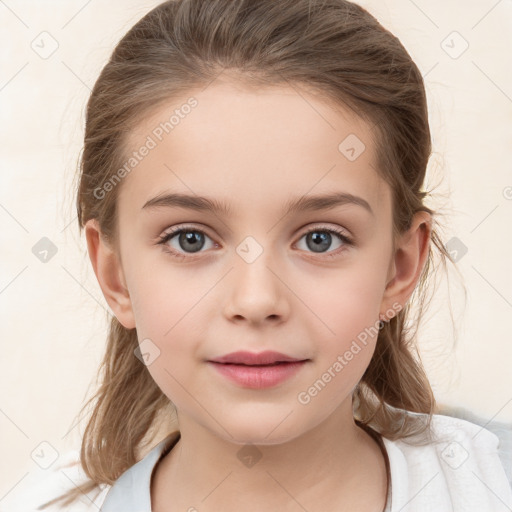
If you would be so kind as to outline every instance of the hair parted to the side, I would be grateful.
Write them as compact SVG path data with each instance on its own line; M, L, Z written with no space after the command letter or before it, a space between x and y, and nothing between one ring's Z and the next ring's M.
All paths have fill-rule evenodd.
M433 265L433 249L437 248L443 265L451 259L440 238L434 211L423 204L427 194L422 188L431 151L431 142L425 90L421 73L401 43L362 7L346 0L174 0L161 3L134 25L118 44L95 84L87 106L84 147L82 154L76 204L80 231L89 219L97 219L105 239L117 244L117 198L122 182L98 200L96 192L116 173L126 160L125 142L128 134L154 109L175 97L184 97L193 90L207 85L225 71L243 82L256 87L287 85L304 87L321 98L350 108L372 126L377 152L376 170L392 188L394 234L406 231L416 211L426 211L434 216L428 260L413 295L418 313L411 320L410 302L380 329L374 355L353 395L354 415L360 425L370 426L388 439L405 438L429 429L431 416L437 411L434 396L414 343L415 335L411 329L420 321ZM81 448L81 464L90 481L41 507L60 501L66 505L103 484L111 485L120 475L137 461L150 443L158 417L164 410L169 418L174 408L133 352L138 345L136 329L127 330L112 316L106 350L100 370L100 388L83 408L92 403L94 407L84 433ZM403 411L427 414L428 422L421 420L425 415L404 415Z

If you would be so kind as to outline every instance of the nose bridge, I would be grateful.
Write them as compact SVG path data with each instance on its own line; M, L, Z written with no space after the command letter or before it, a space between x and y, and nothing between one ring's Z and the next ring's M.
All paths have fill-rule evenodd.
M286 288L278 275L280 266L275 257L276 251L271 248L265 247L252 236L247 236L236 248L235 263L231 278L231 283L225 307L225 314L229 317L242 317L252 322L258 322L270 317L282 317L287 314ZM270 240L271 236L265 239Z

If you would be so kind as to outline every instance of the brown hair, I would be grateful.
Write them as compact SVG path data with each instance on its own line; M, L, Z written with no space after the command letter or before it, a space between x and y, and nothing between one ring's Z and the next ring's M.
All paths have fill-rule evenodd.
M76 204L80 231L89 219L96 219L106 240L116 242L118 185L99 200L96 191L102 188L125 162L127 134L153 110L171 99L208 84L227 69L247 85L300 85L337 104L348 106L373 128L377 153L377 170L392 189L394 234L403 233L410 225L413 215L419 211L434 212L423 204L427 194L422 188L431 151L431 142L425 90L421 73L401 43L363 8L345 0L175 0L161 3L134 25L118 44L95 84L87 106L84 148L82 153ZM81 445L81 464L90 481L45 505L65 499L65 505L102 484L110 485L142 456L158 433L157 425L168 423L174 408L133 352L138 347L137 330L124 328L115 317L111 317L106 351L99 373L101 386L80 412L90 403L94 405ZM411 318L410 303L380 328L374 355L353 395L354 413L359 425L370 426L389 439L405 438L428 428L436 406L434 396L413 341L426 298L426 285L433 269L433 248L438 248L443 266L450 257L439 237L434 217L428 258L414 293L418 310L415 319ZM404 411L424 414L406 415Z

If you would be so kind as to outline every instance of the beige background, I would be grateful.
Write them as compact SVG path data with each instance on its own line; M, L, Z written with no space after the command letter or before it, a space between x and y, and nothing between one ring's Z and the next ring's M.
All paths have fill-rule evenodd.
M78 238L72 181L81 145L85 102L95 80L117 41L134 22L159 2L146 0L94 0L40 1L0 0L0 91L1 147L0 228L3 249L0 270L0 306L1 310L0 427L2 446L0 481L0 505L13 497L37 468L30 454L41 449L40 442L49 442L59 454L77 447L84 425L74 425L75 415L94 387L95 372L101 359L105 340L107 306L90 266L84 238ZM509 331L512 314L511 230L512 210L512 75L509 52L512 47L512 2L505 0L368 0L359 2L400 38L426 78L434 151L429 170L430 186L441 183L437 190L445 216L444 241L454 238L468 250L457 264L467 289L466 305L459 277L451 270L449 288L444 277L420 332L420 351L440 403L467 408L489 419L512 423L512 338ZM44 264L31 251L43 236L51 239L58 252ZM456 331L450 326L449 291ZM40 54L59 44L52 56Z

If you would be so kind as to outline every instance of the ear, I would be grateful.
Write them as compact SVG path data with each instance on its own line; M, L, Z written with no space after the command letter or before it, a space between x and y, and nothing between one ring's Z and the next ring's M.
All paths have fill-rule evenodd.
M108 304L118 320L125 328L130 329L135 327L134 316L130 297L126 285L123 271L118 256L113 248L106 241L102 235L99 225L96 219L90 219L85 225L85 231L89 256L97 279L106 300Z
M395 251L391 261L388 278L381 305L380 317L385 321L389 321L393 315L391 311L396 313L402 309L412 294L418 282L427 259L430 247L432 224L431 216L428 212L420 211L414 215L410 228L402 234L396 244Z

